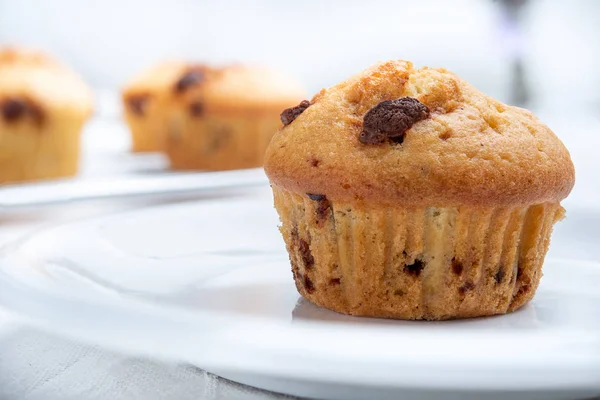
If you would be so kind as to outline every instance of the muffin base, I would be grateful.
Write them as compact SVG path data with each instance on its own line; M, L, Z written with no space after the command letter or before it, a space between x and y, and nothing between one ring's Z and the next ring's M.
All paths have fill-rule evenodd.
M80 146L80 132L84 122L84 118L62 118L47 121L41 126L25 121L13 124L6 124L0 127L0 183L7 183L65 177L76 175L78 169Z
M266 149L273 135L281 126L278 111L273 113L225 114L209 114L196 117L187 115L174 117L169 123L166 153L170 158L171 168L178 170L227 170L249 168L262 166Z
M502 314L516 310L533 298L542 274L541 269L548 247L553 225L565 215L560 203L547 203L518 207L466 207L451 208L429 207L411 208L368 205L357 201L352 204L331 202L326 199L312 200L305 194L299 195L273 185L275 205L282 222L281 231L289 253L296 286L301 295L315 304L345 314L387 318L440 320Z
M160 122L157 118L133 116L126 112L126 120L131 133L132 143L132 152L159 152L164 150L166 133L165 124Z

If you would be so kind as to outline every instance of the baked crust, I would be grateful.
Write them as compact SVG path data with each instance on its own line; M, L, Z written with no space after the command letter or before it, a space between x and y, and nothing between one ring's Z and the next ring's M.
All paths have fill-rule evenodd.
M45 118L35 118L39 120L51 119L57 116L72 115L78 118L86 118L92 113L93 105L91 90L75 72L46 54L35 50L12 47L0 49L0 104L10 101L20 101L28 103L31 108L36 108L36 113Z
M76 73L49 56L41 52L22 48L0 48L0 183L16 182L63 177L75 175L78 168L81 129L92 112L92 92Z
M202 112L221 112L254 113L264 111L280 110L299 100L304 94L302 87L294 80L283 74L267 68L255 66L234 65L218 68L202 64L191 64L180 61L166 61L145 70L124 87L122 94L125 102L134 97L146 94L166 97L170 106L189 108L201 104Z
M331 88L323 90L314 96L309 107L274 136L265 156L265 170L272 183L296 193L319 193L334 201L363 201L375 204L445 206L474 205L520 205L560 201L570 193L575 181L574 167L567 149L551 130L527 110L506 105L483 94L446 69L423 68L417 69L408 61L388 61L376 65ZM415 98L429 108L429 118L415 122L406 132L401 144L387 141L380 144L364 144L359 140L365 114L382 101L398 99L404 97Z
M292 79L275 71L260 67L236 65L218 68L202 64L191 64L181 61L166 61L143 71L124 88L122 95L126 119L132 131L133 151L165 151L171 160L171 166L176 169L229 169L253 167L262 165L265 149L274 133L280 127L279 114L282 109L294 104L304 97L303 89Z

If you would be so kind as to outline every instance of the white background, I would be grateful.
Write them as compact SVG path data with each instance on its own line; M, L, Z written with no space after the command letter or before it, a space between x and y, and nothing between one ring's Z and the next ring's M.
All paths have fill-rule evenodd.
M489 0L384 0L362 1L358 0L304 1L256 0L203 1L187 0L0 0L0 44L19 43L44 48L72 65L96 88L113 89L121 85L138 70L164 57L180 57L217 63L236 61L266 64L281 68L297 76L312 93L332 84L379 60L402 58L412 60L419 65L443 66L459 74L490 95L508 101L507 84L510 74L506 53L516 46L503 29L500 3ZM600 33L600 2L593 0L533 0L525 6L523 19L525 43L519 45L525 54L527 75L536 95L536 106L596 101L600 90Z

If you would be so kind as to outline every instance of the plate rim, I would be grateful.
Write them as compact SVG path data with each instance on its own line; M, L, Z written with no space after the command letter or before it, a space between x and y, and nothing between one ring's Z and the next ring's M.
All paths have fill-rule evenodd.
M307 349L286 349L284 345L289 344L289 340L282 342L278 337L294 334L295 341L313 334L323 336L323 324L310 321L292 324L293 328L287 327L264 318L246 317L246 321L233 323L225 317L203 312L197 313L194 323L184 321L191 312L153 305L136 299L129 299L125 307L108 302L97 302L55 293L46 293L41 297L31 289L10 278L0 265L0 304L25 318L29 324L76 339L134 353L146 353L147 347L143 345L136 349L131 340L111 344L99 337L103 330L105 334L108 327L95 325L94 333L88 328L95 323L89 318L78 319L86 322L87 329L82 329L73 316L68 316L65 311L80 315L106 316L123 314L119 321L123 322L133 312L136 317L152 318L144 323L156 327L166 320L189 331L202 332L200 328L213 327L212 332L204 332L204 340L210 340L201 347L205 351L233 344L238 355L206 354L205 362L199 364L204 368L238 369L244 371L244 363L239 364L239 353L244 353L246 358L254 360L245 368L252 366L255 371L282 377L291 376L318 381L321 374L312 372L308 364L289 364L287 368L274 369L261 353L267 346L271 346L271 357L275 348L280 354L280 358L292 359L308 355L320 364L330 362L329 370L349 364L373 365L374 360L354 357L340 359L331 364L331 354L323 356L322 346L312 352L305 353ZM595 378L600 370L600 357L584 359L578 354L570 359L563 358L559 368L550 367L541 360L525 362L518 366L507 364L503 366L504 370L498 368L498 364L471 364L474 358L453 359L440 366L438 356L438 378L435 382L419 380L419 376L403 371L403 376L411 378L393 382L387 377L364 375L364 368L356 368L361 371L360 377L347 370L335 376L335 382L354 382L360 378L364 384L423 387L437 387L443 389L503 389L507 384L516 389L532 389L544 383L545 387L561 389L586 386L600 390L600 383ZM405 369L421 366L433 371L427 360L432 354L409 352L403 352ZM242 325L256 332L267 329L272 333L261 341L254 337L251 342L241 340L244 336L234 334ZM377 365L399 368L397 351L387 359L377 359ZM588 345L600 350L600 336L591 334L587 336ZM414 346L427 344L427 340L435 340L438 334L431 334L412 341ZM539 344L540 334L525 334L527 345ZM582 268L589 268L600 276L600 263L586 262ZM372 333L358 330L351 335L362 335L360 343L367 343ZM487 333L483 344L488 344L501 339L501 335ZM532 376L532 371L543 379L531 381L514 379L521 375ZM561 343L556 341L557 337L547 337L546 351ZM172 351L158 351L159 358L176 359ZM379 337L399 339L398 332L391 333L392 329ZM492 372L496 375L494 385L483 377ZM463 375L470 376L470 387L458 378ZM457 339L461 342L478 340L474 337ZM167 334L163 331L153 338L172 335L172 331ZM122 333L126 333L128 328L124 326L119 328ZM61 304L66 307L53 307L52 304ZM581 336L577 336L577 343L581 345ZM79 314L75 308L87 311ZM52 313L54 321L46 317ZM336 349L338 355L345 354ZM92 311L104 310L99 314ZM190 358L189 362L199 362ZM482 379L472 379L478 375ZM506 373L503 378L499 373ZM199 324L199 318L204 320Z
M600 385L589 373L600 373L600 337L595 329L586 335L576 328L576 340L563 329L559 335L542 335L538 332L526 332L520 336L520 348L506 341L511 335L486 331L485 335L474 332L447 337L442 344L459 345L468 342L487 350L485 354L495 357L494 364L486 363L477 351L463 354L462 359L451 357L454 353L434 342L440 337L438 330L424 333L419 329L419 337L411 337L415 329L379 328L374 338L372 329L358 328L327 331L340 323L305 321L283 324L261 317L223 315L214 311L196 311L153 303L141 298L79 297L46 287L43 292L9 271L26 270L15 246L14 251L0 255L0 305L27 317L29 323L77 339L137 353L146 353L151 346L148 340L161 341L173 336L174 327L170 331L161 326L167 321L182 332L194 332L202 337L202 344L178 333L177 350L159 349L154 354L171 359L185 357L207 369L214 368L228 369L235 365L273 375L303 377L310 380L333 379L384 385L432 387L439 384L443 387L497 389L509 387L531 389L541 385L559 388L586 385L600 389ZM600 263L588 260L562 259L546 259L546 264L566 262L574 264L569 268L582 268L600 278ZM430 371L433 358L439 371L437 381L426 380L407 369L426 366ZM114 218L118 215L148 212L149 208L142 211L138 210L87 219L52 227L44 232L69 226ZM410 340L410 346L399 346L385 352L367 347L374 339L404 343ZM529 346L541 353L539 358L523 359L516 366L511 358L520 351L530 351ZM390 375L365 372L365 366L376 367L403 368L402 375L397 371ZM184 343L204 351L203 360L185 352ZM311 366L310 360L328 370L330 374L326 379ZM310 347L290 348L289 344L308 340L316 341ZM546 365L547 358L549 353L554 361L560 356L561 365ZM147 337L121 337L142 331L152 333ZM121 335L119 343L109 343L104 336ZM239 335L243 329L253 333L269 332L263 336ZM582 346L588 349L599 349L596 357L590 356ZM38 232L19 241L20 246L37 236ZM357 376L351 365L360 365L361 375ZM272 368L275 360L284 364L287 358L288 365ZM496 373L493 382L485 379L485 374ZM564 348L577 345L575 352L566 353ZM131 325L137 319L143 318L143 326ZM571 279L584 279L578 274L570 274ZM226 355L215 351L229 347ZM490 346L498 344L509 347L496 349ZM347 351L349 345L359 346L351 352ZM110 326L116 320L121 326ZM430 322L414 322L421 326ZM551 352L563 349L560 355ZM290 359L301 360L289 364ZM532 374L538 377L528 381ZM256 267L269 267L267 263ZM290 277L289 285L294 287Z

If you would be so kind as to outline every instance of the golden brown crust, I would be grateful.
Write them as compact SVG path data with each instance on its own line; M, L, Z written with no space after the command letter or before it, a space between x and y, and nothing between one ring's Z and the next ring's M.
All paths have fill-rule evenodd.
M142 71L129 81L122 91L121 95L125 119L132 133L132 150L136 152L157 151L164 150L167 130L167 108L171 101L172 89L176 82L187 68L187 63L177 60L168 60L156 64Z
M166 61L142 72L123 89L122 96L126 119L132 131L134 151L166 151L170 158L172 167L178 169L229 169L261 166L265 148L273 134L280 125L278 118L280 111L303 98L304 93L299 85L292 79L277 72L263 68L237 65L219 68L201 64L191 64L180 61Z
M238 65L234 65L218 68L202 64L191 64L180 61L166 61L142 72L125 87L122 92L124 101L140 94L158 95L167 97L172 105L188 108L201 103L203 112L229 113L227 112L258 113L265 111L270 112L274 109L280 111L284 107L289 106L305 95L301 86L293 79L276 71L261 67Z
M79 118L86 118L91 114L93 105L91 91L78 75L70 69L42 52L27 49L13 48L0 49L0 101L7 101L11 99L28 103L42 114L51 119L58 115L73 115Z
M60 66L57 61L46 54L32 49L19 48L15 47L6 47L0 50L0 65L4 66L13 65L47 66Z
M229 113L258 114L264 112L271 114L274 110L280 112L283 108L288 107L296 102L304 96L304 92L301 86L294 80L287 76L276 71L260 67L237 65L233 65L228 67L217 69L205 67L205 77L202 81L186 90L181 97L177 97L175 101L188 105L201 103L203 112L224 114Z
M315 96L310 107L273 137L265 158L265 171L273 183L297 193L322 193L332 200L352 201L362 199L382 204L439 205L515 205L559 201L567 196L574 184L574 169L569 153L554 133L527 110L505 105L484 95L455 75L443 69L414 69L411 63L403 61L389 61L377 65ZM366 145L359 141L364 115L381 101L413 96L430 109L430 118L417 122L407 131L402 144L387 142L376 145Z
M153 95L167 93L183 73L187 67L187 63L177 60L166 60L158 63L140 72L134 77L123 87L122 94L124 99L141 94L148 94Z

